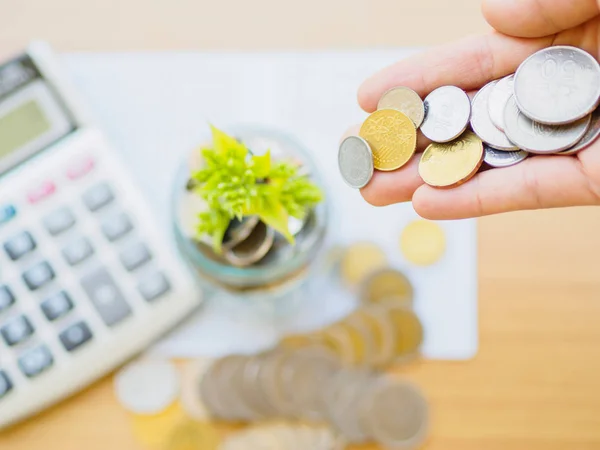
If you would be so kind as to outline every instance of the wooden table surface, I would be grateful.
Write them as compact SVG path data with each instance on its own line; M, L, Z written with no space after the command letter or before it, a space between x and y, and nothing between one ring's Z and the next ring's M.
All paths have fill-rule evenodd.
M471 362L424 362L405 369L403 374L421 384L432 403L433 423L427 450L600 450L600 208L575 208L549 211L514 213L479 220L480 300L480 351ZM47 39L58 51L88 50L251 49L317 49L364 48L436 44L487 29L475 0L308 0L293 3L279 0L225 0L208 2L201 0L107 0L101 1L67 0L3 0L0 18L0 57L20 50L31 38ZM10 430L0 432L1 450L136 450L141 449L132 436L125 411L116 405L109 377L67 401Z

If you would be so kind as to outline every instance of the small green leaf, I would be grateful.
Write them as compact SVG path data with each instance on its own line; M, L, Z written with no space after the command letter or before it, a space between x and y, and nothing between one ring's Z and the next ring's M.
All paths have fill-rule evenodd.
M266 178L269 174L271 170L271 158L270 151L267 151L264 155L260 156L258 155L252 156L252 172L255 177L259 179Z
M294 245L295 240L289 231L289 217L287 212L283 206L279 202L267 201L263 203L263 207L258 213L258 215L263 222L283 235L291 245Z
M227 161L227 165L232 165L237 160L245 158L248 153L248 149L241 143L234 138L228 135L222 131L211 125L211 129L213 138L213 144L215 151L221 155L227 155L231 157Z

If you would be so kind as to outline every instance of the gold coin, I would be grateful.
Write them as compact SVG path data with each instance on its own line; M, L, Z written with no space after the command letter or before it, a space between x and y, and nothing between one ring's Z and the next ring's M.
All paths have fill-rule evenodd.
M405 114L399 111L392 109L382 109L371 114L365 121L360 130L359 135L368 142L371 147L373 153L374 167L379 170L384 171L393 171L405 165L412 157L416 149L417 135L415 126L411 119Z
M442 257L446 249L446 241L445 234L441 226L434 222L426 220L415 220L406 226L403 231L400 238L400 249L407 260L416 265L423 266L434 264Z
M438 187L455 187L467 181L477 172L483 161L484 153L483 144L480 138L474 132L467 131L457 139L448 143L432 143L427 147L422 156L419 165L419 173L424 182L431 186Z
M394 109L403 113L409 117L418 129L424 120L425 112L424 104L420 96L414 91L408 87L400 86L389 89L380 99L378 105L378 110L387 109Z
M424 335L423 327L419 318L414 311L407 308L395 307L388 308L388 314L395 328L396 334L396 355L399 360L405 357L411 357L417 353L423 341Z
M394 330L388 317L380 310L360 308L348 317L347 321L360 324L363 326L368 339L371 350L365 363L372 367L379 367L387 363L394 354L395 350L395 339Z
M301 348L309 346L319 342L319 338L317 334L307 334L305 335L292 335L286 336L280 341L280 345L286 348L294 349L297 348Z
M348 285L353 286L360 283L373 272L387 265L387 257L381 248L370 242L360 242L352 245L345 250L341 263L341 274L344 280Z
M391 298L408 306L412 305L413 297L413 289L412 285L406 276L401 272L392 268L384 268L372 273L365 281L362 288L361 297L362 301L366 303L380 303Z
M355 358L355 351L353 342L348 333L342 332L336 324L323 331L323 345L338 355L343 362L348 363L352 363Z
M376 350L375 349L374 337L370 332L368 325L361 321L355 319L350 316L345 319L340 325L340 326L349 337L350 339L353 351L353 358L351 363L357 365L369 365Z
M185 417L185 413L180 404L177 401L159 414L151 415L144 415L132 414L132 431L136 439L144 445L151 447L159 447L165 444L170 434Z
M219 435L213 425L209 423L203 423L190 420L185 420L176 426L170 434L163 448L165 450L215 450L219 447L220 441Z

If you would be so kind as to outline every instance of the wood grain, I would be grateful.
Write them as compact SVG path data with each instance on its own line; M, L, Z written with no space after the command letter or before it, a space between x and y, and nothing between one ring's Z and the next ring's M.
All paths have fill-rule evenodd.
M600 208L574 208L548 211L513 213L479 220L480 311L480 352L474 360L466 363L422 362L398 371L423 387L433 406L433 424L426 450L600 450L600 263ZM32 38L45 38L61 51L165 50L174 49L281 49L362 48L435 44L486 29L476 0L445 1L439 0L309 0L295 3L271 0L240 0L214 1L106 0L101 2L66 0L4 0L0 22L0 56L16 52ZM20 425L0 433L0 450L100 450L113 449L142 450L132 436L127 413L116 404L109 376L82 393Z

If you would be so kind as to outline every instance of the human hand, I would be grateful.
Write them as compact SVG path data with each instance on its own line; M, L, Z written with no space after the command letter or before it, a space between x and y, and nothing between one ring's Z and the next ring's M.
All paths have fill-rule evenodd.
M423 98L433 90L443 85L455 85L467 91L478 89L488 82L513 73L526 58L540 49L555 45L571 45L584 49L598 59L600 47L600 0L484 0L482 9L485 18L496 31L486 35L469 37L458 42L442 46L399 62L374 75L361 86L358 96L359 103L366 112L375 112L380 96L391 87L403 85L412 88ZM600 204L600 140L574 156L536 155L515 166L481 172L464 184L452 189L437 189L425 184L418 174L419 153L408 164L393 172L376 172L370 182L361 192L366 201L378 207L411 200L415 209L422 217L430 219L457 219L482 216L511 211ZM429 142L419 134L418 150L422 151ZM356 127L347 134L358 134Z

